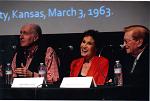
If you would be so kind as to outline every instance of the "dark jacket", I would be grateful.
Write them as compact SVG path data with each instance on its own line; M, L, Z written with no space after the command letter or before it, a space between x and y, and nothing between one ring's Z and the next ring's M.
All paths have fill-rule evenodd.
M146 47L148 48L144 48L146 49L144 50L136 64L135 68L133 72L134 73L130 73L131 69L130 70L127 77L128 79L128 81L127 81L129 85L135 86L139 86L148 88L149 84L149 47Z

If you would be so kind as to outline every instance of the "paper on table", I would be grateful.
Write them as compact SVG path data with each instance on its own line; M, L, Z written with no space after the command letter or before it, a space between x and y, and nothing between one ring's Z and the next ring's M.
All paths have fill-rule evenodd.
M11 87L14 88L33 88L42 87L43 82L44 78L45 77L37 77L33 78L14 78L13 83Z
M94 77L64 77L62 82L60 86L60 88L90 88L93 83L94 87L98 87L97 86L93 78Z

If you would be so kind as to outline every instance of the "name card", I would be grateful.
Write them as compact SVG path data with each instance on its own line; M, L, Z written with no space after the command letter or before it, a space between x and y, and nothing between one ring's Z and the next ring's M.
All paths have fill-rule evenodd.
M93 78L94 77L64 77L60 86L60 88L90 88L92 86L97 87L97 86Z
M43 83L44 77L38 77L34 78L14 78L11 88L41 88Z

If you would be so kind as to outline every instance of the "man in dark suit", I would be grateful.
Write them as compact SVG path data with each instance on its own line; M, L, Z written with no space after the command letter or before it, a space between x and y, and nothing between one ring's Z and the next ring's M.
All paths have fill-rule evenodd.
M125 30L124 41L125 49L127 53L128 54L129 54L134 57L135 60L134 60L133 64L129 70L128 72L128 76L126 78L128 79L126 79L128 84L130 85L137 86L147 86L148 88L149 82L149 29L144 26L140 25L134 25L126 27L125 26L124 32Z
M131 86L131 87L135 89L130 91L131 95L139 98L140 99L148 99L149 94L148 96L149 90L148 92L149 86L149 33L150 33L149 29L144 26L140 25L133 25L124 28L125 35L124 36L124 43L125 49L127 54L131 55L133 57L133 61L129 61L133 63L132 64L131 67L126 67L126 71L124 73L124 83Z

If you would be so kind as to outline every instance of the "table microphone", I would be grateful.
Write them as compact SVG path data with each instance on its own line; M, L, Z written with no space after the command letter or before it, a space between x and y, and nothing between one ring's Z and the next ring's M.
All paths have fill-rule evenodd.
M121 45L117 46L109 44L110 45L106 45L103 47L102 48L99 53L99 57L100 57L102 52L104 49L104 48L109 47L116 47L122 49L120 50L124 49L125 44L124 46L124 44L119 44Z

